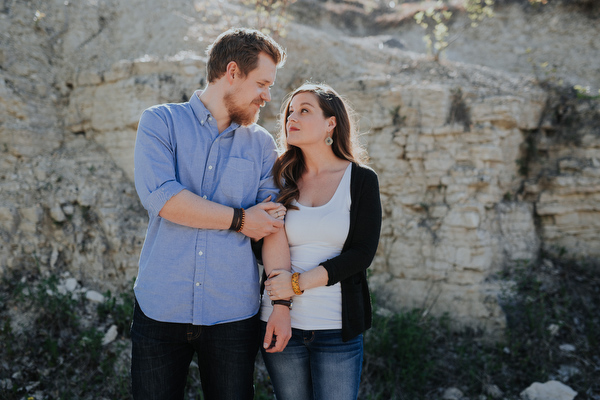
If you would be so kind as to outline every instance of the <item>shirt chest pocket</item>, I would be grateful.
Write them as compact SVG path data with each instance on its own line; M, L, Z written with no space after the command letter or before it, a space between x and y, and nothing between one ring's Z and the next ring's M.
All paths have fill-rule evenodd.
M229 157L222 176L220 184L223 194L233 201L234 201L236 205L255 187L259 177L254 171L254 164L252 161L245 159L233 157Z

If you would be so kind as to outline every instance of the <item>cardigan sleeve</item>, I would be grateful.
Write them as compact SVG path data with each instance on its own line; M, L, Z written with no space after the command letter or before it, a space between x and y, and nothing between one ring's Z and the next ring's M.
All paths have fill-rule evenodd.
M352 197L351 212L351 224L348 237L340 255L321 263L328 273L328 286L332 285L360 272L365 271L370 265L375 255L378 246L382 219L382 211L377 174L369 168L359 167L355 169L357 176L356 187L351 188Z

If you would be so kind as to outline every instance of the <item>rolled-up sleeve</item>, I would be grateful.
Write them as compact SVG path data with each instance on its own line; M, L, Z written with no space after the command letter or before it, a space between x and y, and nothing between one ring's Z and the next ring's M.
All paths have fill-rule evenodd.
M167 201L186 188L177 180L175 162L175 150L176 144L171 134L166 120L151 109L147 109L141 116L137 132L134 156L134 176L136 190L144 208L152 215L157 216Z

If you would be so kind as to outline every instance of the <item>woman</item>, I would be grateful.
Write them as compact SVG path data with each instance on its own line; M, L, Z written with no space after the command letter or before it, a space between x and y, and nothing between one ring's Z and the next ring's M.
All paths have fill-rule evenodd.
M288 210L285 219L285 230L264 240L263 258L267 279L261 309L261 321L267 321L274 307L286 306L286 300L292 300L291 315L292 336L283 352L272 352L271 334L266 333L263 355L278 400L303 399L357 399L363 352L363 332L371 326L371 307L366 272L376 252L381 226L381 208L377 176L374 171L364 166L366 153L358 144L354 125L348 107L336 92L327 85L305 84L289 95L284 103L279 142L285 151L276 162L273 171L280 190L279 200ZM286 235L289 243L292 270L280 251L275 255L274 245Z

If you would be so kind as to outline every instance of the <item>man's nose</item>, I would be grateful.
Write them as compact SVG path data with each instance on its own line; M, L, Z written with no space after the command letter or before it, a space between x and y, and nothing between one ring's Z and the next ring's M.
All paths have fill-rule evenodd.
M271 101L271 98L270 87L263 92L263 96L262 97L264 101L269 102Z

